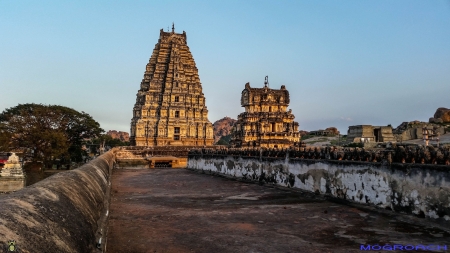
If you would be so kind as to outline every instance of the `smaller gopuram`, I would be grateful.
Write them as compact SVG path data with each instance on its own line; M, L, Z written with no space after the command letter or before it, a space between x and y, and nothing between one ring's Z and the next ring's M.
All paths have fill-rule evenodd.
M264 88L252 88L248 82L241 94L241 106L245 108L245 112L238 115L238 118L232 130L232 137L230 143L231 147L254 147L277 148L286 148L296 145L300 142L299 123L294 121L295 116L292 113L291 109L287 110L290 100L289 93L283 84L279 90L269 88L268 78L266 75Z
M19 161L19 157L14 153L9 153L7 154L0 154L0 192L5 192L16 191L25 187L26 183L25 175L22 169L22 167Z

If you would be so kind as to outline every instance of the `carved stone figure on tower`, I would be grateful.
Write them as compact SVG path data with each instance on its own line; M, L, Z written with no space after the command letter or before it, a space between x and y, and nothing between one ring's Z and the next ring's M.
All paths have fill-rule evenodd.
M185 32L178 34L172 25L172 32L165 32L161 29L159 38L145 71L144 76L137 94L136 102L133 111L133 116L131 123L130 141L132 145L139 146L208 146L213 144L213 125L208 119L208 113L196 65L188 46Z

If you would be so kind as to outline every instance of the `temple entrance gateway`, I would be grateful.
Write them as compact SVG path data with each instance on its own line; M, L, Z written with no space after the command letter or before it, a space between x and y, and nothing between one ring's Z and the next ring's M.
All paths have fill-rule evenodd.
M170 168L177 167L179 163L180 160L181 159L173 156L154 156L146 159L149 163L149 168Z
M375 128L374 130L374 134L375 142L379 142L380 130L379 128Z
M214 144L212 123L208 119L208 110L205 103L205 99L195 62L187 44L187 38L186 33L175 33L174 25L171 32L164 32L161 28L160 36L145 70L144 76L137 94L136 102L133 109L133 116L131 124L130 142L132 146L145 146L149 147L160 146L209 146Z
M156 162L154 167L157 168L172 168L172 166L170 162Z

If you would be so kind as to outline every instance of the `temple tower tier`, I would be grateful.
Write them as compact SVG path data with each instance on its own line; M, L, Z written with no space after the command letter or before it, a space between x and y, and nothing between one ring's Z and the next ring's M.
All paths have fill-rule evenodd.
M269 88L267 77L264 88L252 88L248 82L241 94L241 106L245 108L245 112L238 115L237 121L233 127L232 132L232 137L230 143L231 147L254 147L277 148L286 148L297 145L300 141L299 123L294 121L295 116L293 115L291 109L287 110L290 101L289 93L283 84L279 90Z
M151 56L138 91L135 105L133 109L133 117L131 121L130 145L141 146L208 146L213 144L213 125L208 119L208 113L197 67L187 44L186 33L177 34L172 27L172 32L164 32L161 28L160 36Z

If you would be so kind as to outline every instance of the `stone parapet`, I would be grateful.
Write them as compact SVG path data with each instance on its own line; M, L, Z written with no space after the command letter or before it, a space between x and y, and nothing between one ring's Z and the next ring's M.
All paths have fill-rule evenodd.
M285 154L280 153L278 157L273 156L259 157L257 153L246 156L241 156L237 154L211 154L190 155L188 162L188 169L205 172L210 172L235 178L284 187L293 188L325 195L340 201L346 201L370 205L399 212L414 214L420 217L439 218L446 222L450 222L450 181L449 166L420 164L393 164L353 161L286 158Z
M241 157L257 157L261 159L270 158L283 160L286 159L306 159L321 160L354 161L389 164L396 163L405 164L424 164L443 165L450 170L450 147L441 147L437 148L432 146L395 146L388 148L382 148L366 149L362 148L314 147L298 147L286 149L250 148L215 148L191 149L189 152L189 158L202 157L222 157L226 156Z
M82 253L98 251L97 246L101 248L102 244L96 245L104 235L105 230L101 228L107 215L109 204L109 197L110 177L114 161L114 151L110 151L77 169L59 173L51 177L16 192L0 196L0 245L14 239L20 252L78 252Z

